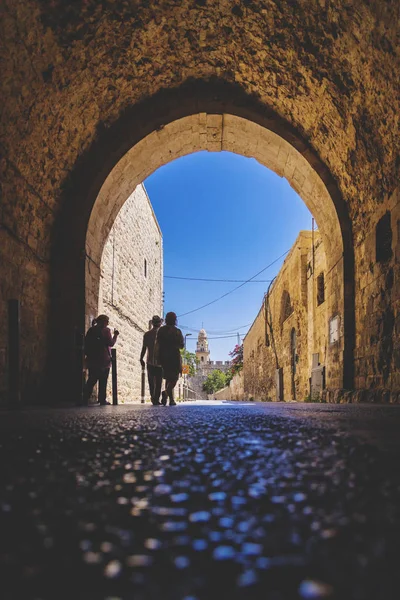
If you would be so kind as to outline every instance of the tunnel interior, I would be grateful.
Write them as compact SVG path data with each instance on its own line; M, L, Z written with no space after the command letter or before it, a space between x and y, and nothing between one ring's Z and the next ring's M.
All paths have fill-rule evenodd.
M6 45L1 49L4 99L0 132L2 189L1 226L2 309L6 317L8 299L21 300L21 387L24 398L43 398L45 388L53 389L60 376L59 364L71 361L71 351L62 349L59 338L67 331L67 348L73 345L74 331L83 332L86 301L86 249L98 254L90 229L92 211L102 204L95 201L106 192L108 179L124 156L142 147L141 156L160 136L171 157L158 155L158 164L164 164L174 155L192 152L197 148L221 149L221 139L232 151L262 158L267 147L249 148L245 131L259 127L278 136L298 152L319 177L331 200L323 208L334 207L343 253L343 318L345 323L343 347L343 377L334 384L355 390L380 390L393 395L399 388L398 299L399 295L398 230L399 213L398 58L396 51L398 3L392 0L333 4L326 2L293 4L284 2L238 4L181 2L179 6L163 4L151 8L148 3L86 2L80 7L58 0L49 5L38 0L26 0L17 4L6 1L3 20ZM391 250L385 246L385 260L376 260L376 224L389 211L391 215ZM1 401L7 403L7 318L0 325ZM187 131L187 149L180 145L186 134L178 129L183 123L201 137ZM138 182L157 165L148 157L149 169L135 175ZM166 139L175 126L178 147ZM233 127L233 118L246 122ZM321 231L324 225L313 209Z

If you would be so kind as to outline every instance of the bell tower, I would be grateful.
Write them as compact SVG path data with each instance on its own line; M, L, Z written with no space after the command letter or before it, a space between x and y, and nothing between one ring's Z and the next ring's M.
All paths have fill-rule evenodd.
M200 368L208 363L210 354L207 337L206 331L204 329L200 329L198 336L198 339L196 349L196 356L199 362L199 366Z

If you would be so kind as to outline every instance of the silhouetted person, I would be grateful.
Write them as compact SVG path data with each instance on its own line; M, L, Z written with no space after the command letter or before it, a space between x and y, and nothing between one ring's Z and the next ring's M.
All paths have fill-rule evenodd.
M161 365L157 364L157 360L155 356L155 343L162 320L158 315L153 316L151 321L152 325L152 329L146 332L143 337L143 344L140 357L140 362L143 368L145 367L144 357L147 350L147 358L146 356L148 381L150 391L151 403L156 406L160 404L159 400L161 391L162 381L162 369Z
M184 346L184 340L181 330L176 327L177 317L175 313L169 311L165 318L165 326L159 328L157 337L158 355L158 359L163 369L163 376L166 381L165 391L162 392L162 398L161 403L165 406L167 402L167 398L169 398L169 406L176 406L173 394L173 390L182 372L182 361L180 351Z
M115 328L113 337L108 326L109 322L109 317L103 314L98 316L93 322L85 337L85 350L86 362L89 372L87 381L84 387L83 398L84 404L87 404L90 397L97 382L99 383L98 392L98 401L100 405L111 405L106 399L107 387L107 382L111 365L111 348L116 342L119 333Z

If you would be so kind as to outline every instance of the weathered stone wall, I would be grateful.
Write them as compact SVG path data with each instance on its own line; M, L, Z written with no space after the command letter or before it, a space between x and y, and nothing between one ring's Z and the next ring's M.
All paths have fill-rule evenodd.
M47 361L48 347L46 343L48 334L49 310L50 306L48 293L49 285L49 264L47 255L42 256L35 251L27 244L22 243L16 233L0 228L0 262L1 278L0 287L1 291L0 310L1 333L0 338L0 405L7 403L8 395L8 337L7 333L8 311L8 300L17 298L20 302L20 311L21 376L20 381L22 402L38 402L42 401L39 391L44 382L44 367Z
M85 300L83 259L89 218L100 189L114 166L135 144L138 153L148 153L135 176L136 182L121 199L115 213L104 203L107 226L96 233L99 257L116 213L135 185L144 180L146 172L176 156L176 144L185 153L201 148L220 150L227 136L232 150L241 127L221 127L227 134L219 136L220 125L213 127L212 116L224 123L224 115L233 114L258 123L284 137L318 173L329 192L348 244L355 248L356 292L356 385L398 385L398 299L399 260L394 256L384 265L370 266L363 258L371 256L376 223L390 204L396 206L399 166L399 4L397 0L307 1L198 2L160 3L88 0L84 3L35 0L2 0L1 38L2 106L0 137L2 194L1 203L1 317L10 295L22 299L24 336L22 348L24 395L34 396L45 377L46 354L65 369L73 357L62 335L72 341L74 328L84 328ZM200 114L207 125L197 129L197 145L192 136L186 145L171 132L163 139L163 129L180 118ZM304 196L310 181L300 169L295 175L289 155L282 172ZM4 356L7 343L7 319L0 320L0 349ZM258 149L267 155L268 141L253 138ZM322 234L322 222L317 213L326 203L317 201L315 216ZM332 359L330 369L339 373L343 363ZM350 261L337 267L337 271L353 268ZM138 147L153 132L152 142ZM275 150L266 163L281 156ZM369 300L374 297L375 308L370 313ZM394 223L393 244L399 245ZM370 341L381 334L385 341Z
M235 375L230 382L229 386L226 387L218 391L214 394L209 396L210 400L214 398L218 400L235 400L237 401L245 399L244 386L244 380L243 371L241 371Z
M312 353L320 353L320 363L326 357L327 299L317 308L315 290L316 280L312 273L326 272L326 265L324 251L318 232L302 231L295 242L257 316L244 340L244 394L247 399L270 401L276 401L276 367L283 369L283 399L303 401L309 393L309 378L311 374L311 361ZM296 336L296 362L293 370L294 358L291 339L293 330ZM328 287L327 297L332 294ZM312 250L314 236L314 253ZM326 381L329 387L329 376Z
M355 246L356 268L357 316L356 325L355 385L357 389L371 389L379 388L400 391L400 192L398 191L376 210L376 224L387 214L389 225L387 241L387 254L382 261L377 256L377 233L375 227L364 233L362 241ZM385 246L385 240L378 240L378 245L383 243Z
M197 399L207 399L207 393L203 391L203 385L206 379L207 379L207 375L203 375L196 372L196 375L188 378L188 382L189 386L195 393Z
M337 365L335 361L340 353L337 349L342 348L343 336L343 316L338 310L336 299L339 289L331 279L327 269L325 252L320 234L317 230L311 238L311 248L307 256L306 278L307 282L307 311L305 315L308 332L307 346L308 344L307 378L311 376L313 354L319 354L319 363L325 366L326 372L327 386L332 388L332 381L337 381L336 374ZM338 317L339 329L339 338L337 342L329 343L329 319ZM318 297L318 278L322 274L324 281L322 303Z
M242 400L245 398L244 393L244 375L243 371L238 372L232 379L229 386L230 390L230 400Z
M208 394L207 396L209 400L214 400L212 399L221 400L231 400L231 391L229 386L227 386L218 391L213 394Z
M141 391L141 367L139 361L143 335L149 329L149 321L154 314L162 315L163 250L161 233L144 186L140 184L127 200L117 217L105 245L101 263L101 275L99 313L106 313L110 318L110 327L119 329L120 333L116 346L118 365L118 393L120 402L131 402L140 401ZM150 396L146 378L146 397ZM86 316L90 322L94 315L90 314ZM109 383L111 392L111 377Z

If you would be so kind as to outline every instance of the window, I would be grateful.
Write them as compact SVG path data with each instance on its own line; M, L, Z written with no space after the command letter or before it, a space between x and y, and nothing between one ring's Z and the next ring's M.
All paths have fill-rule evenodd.
M388 210L379 221L376 227L376 262L385 262L391 259L392 255L392 239L391 218L391 214Z
M324 277L324 273L321 273L317 278L317 304L318 306L322 304L324 302L325 298L325 290Z
M147 261L148 260L144 259L144 277L147 278Z

